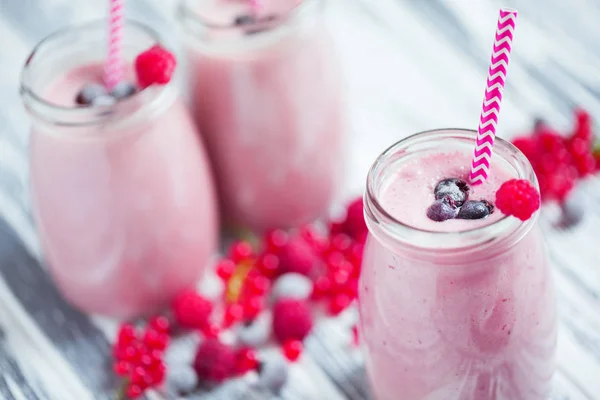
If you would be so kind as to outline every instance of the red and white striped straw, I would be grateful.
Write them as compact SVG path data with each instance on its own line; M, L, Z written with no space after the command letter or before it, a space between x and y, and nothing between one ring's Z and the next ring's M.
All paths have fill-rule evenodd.
M104 70L104 80L107 90L111 91L123 78L122 44L124 20L124 0L110 0L109 26L108 29L108 47Z
M489 67L484 99L479 123L475 149L471 167L470 180L472 185L477 185L483 183L489 175L490 165L502 99L512 45L514 31L516 26L517 10L500 9L490 66Z

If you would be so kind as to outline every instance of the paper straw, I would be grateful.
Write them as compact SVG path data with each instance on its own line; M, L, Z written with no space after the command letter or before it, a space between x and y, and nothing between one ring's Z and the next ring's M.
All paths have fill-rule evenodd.
M111 91L123 78L122 51L122 45L124 18L124 0L110 0L110 5L109 24L108 31L109 35L107 56L105 61L104 76L105 85L108 91Z
M479 123L475 149L471 167L470 180L472 185L477 185L483 183L489 175L490 165L503 92L512 45L514 30L516 25L517 11L508 9L500 9L490 66L489 67L484 99Z

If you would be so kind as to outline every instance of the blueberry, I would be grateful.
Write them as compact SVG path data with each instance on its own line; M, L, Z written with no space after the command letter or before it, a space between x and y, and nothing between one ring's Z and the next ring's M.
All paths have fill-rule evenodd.
M97 106L106 107L114 105L116 102L115 98L109 95L103 95L94 98L91 103L92 106Z
M476 219L480 219L484 218L493 213L494 209L494 205L489 202L485 200L476 201L470 200L464 203L460 209L458 213L457 218L462 219L466 219L471 220Z
M283 387L287 383L289 373L288 368L289 368L287 363L283 357L277 353L265 359L259 366L259 382L273 393L279 395Z
M106 89L103 85L97 84L90 84L83 87L82 89L77 95L75 100L76 104L86 106L91 105L96 98L98 97L107 95Z
M119 83L115 86L111 92L111 94L115 99L120 100L124 99L136 93L136 88L133 84L124 81Z
M435 197L438 201L445 197L450 196L455 203L456 206L461 206L468 198L470 188L468 184L464 180L453 178L449 178L441 181L437 184L434 191Z
M247 14L243 15L241 15L237 16L234 20L234 24L237 25L249 25L253 24L258 21L256 19L253 15Z
M455 218L458 212L455 201L449 196L443 198L435 201L427 210L427 215L431 220L439 222Z
M289 272L282 275L275 281L271 292L272 300L277 300L278 298L285 297L303 300L308 299L312 293L313 285L312 281L305 276L298 273Z

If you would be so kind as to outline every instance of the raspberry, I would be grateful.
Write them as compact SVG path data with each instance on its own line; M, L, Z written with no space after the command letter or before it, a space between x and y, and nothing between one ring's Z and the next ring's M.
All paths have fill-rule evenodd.
M219 383L232 376L235 370L236 360L236 356L234 350L229 346L222 343L216 339L205 339L200 345L196 354L193 366L200 380L211 381Z
M363 202L362 196L354 201L348 206L346 219L344 223L344 226L346 233L355 239L361 242L365 240L368 230L364 219Z
M283 354L289 361L293 362L297 360L300 356L303 350L303 345L302 341L298 340L293 340L293 339L285 342L283 346Z
M317 254L311 246L306 241L299 237L288 240L287 245L283 247L279 253L279 256L281 264L281 272L284 273L295 272L307 276L311 276L314 269L319 260Z
M135 60L135 67L138 83L140 87L145 88L153 84L163 85L169 83L176 67L176 60L173 54L159 45L154 45L149 49L139 54Z
M496 194L496 205L500 211L507 215L512 215L524 221L530 218L534 212L538 210L540 206L540 198L539 194L533 186L526 180L511 179L501 185Z
M592 136L591 123L591 118L589 114L585 110L579 109L575 111L576 123L575 129L573 133L572 137L576 137L585 140L589 144L591 140Z
M285 298L278 301L273 308L273 333L280 343L284 343L286 340L293 339L302 340L308 335L312 328L313 324L313 319L310 307L308 302L294 299Z
M201 331L205 338L218 338L220 331L220 329L218 325L210 323L207 323L201 330Z
M263 253L258 259L256 263L256 267L260 273L269 278L273 278L277 276L280 272L280 260L278 256L274 254L268 253Z
M186 290L176 296L172 303L172 308L175 320L181 327L192 329L198 329L203 327L207 322L212 312L213 306L211 302L193 290Z

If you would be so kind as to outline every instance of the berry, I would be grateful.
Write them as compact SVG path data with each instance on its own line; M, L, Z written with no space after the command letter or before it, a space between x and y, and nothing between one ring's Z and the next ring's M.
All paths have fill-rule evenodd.
M134 326L130 324L123 324L119 329L117 336L117 346L122 348L128 346L137 340L137 334L136 330Z
M460 209L458 213L457 218L462 219L467 219L471 220L476 219L480 219L484 218L493 213L494 209L494 205L485 200L476 201L470 200L464 203Z
M159 45L154 45L149 49L139 54L135 60L135 69L137 76L138 83L141 88L145 88L153 84L165 85L170 82L176 66L176 60L173 54Z
M330 278L327 276L320 276L315 280L311 297L314 299L318 299L323 297L329 294L331 290L332 286Z
M148 373L148 377L149 375L151 385L157 386L163 383L165 379L166 375L166 367L162 361L150 367Z
M116 375L119 376L124 376L128 375L131 369L131 365L129 362L125 361L117 361L113 366L113 370Z
M236 329L236 335L239 341L242 345L256 347L262 346L269 340L271 332L271 318L266 314L260 314L258 317L251 321L246 321L238 326Z
M275 336L280 343L284 343L286 340L293 339L303 340L311 331L313 324L313 319L309 303L305 301L287 298L278 300L273 307L273 332Z
M257 369L258 365L258 358L255 350L251 348L243 348L238 351L236 363L236 370L238 374L244 374L250 371Z
M259 371L259 382L277 396L279 394L286 383L289 375L289 368L285 359L277 353L275 353L260 364Z
M237 25L251 25L256 23L257 22L257 18L253 15L249 14L238 15L234 20L234 24Z
M359 197L348 206L346 219L344 222L344 229L346 233L356 240L363 242L366 237L368 231L364 217L363 197Z
M186 290L177 295L173 301L172 308L175 320L182 328L197 329L202 328L207 322L212 312L213 306L211 302L193 290Z
M246 283L249 294L254 295L259 295L257 296L265 295L269 291L270 287L270 280L264 276L260 275L255 275L257 276L248 277Z
M454 218L457 216L458 210L454 201L450 196L448 196L441 199L436 200L427 210L427 217L434 221L439 222Z
M137 92L136 87L132 84L126 81L122 81L117 84L113 89L110 94L113 97L117 100L121 100L131 96Z
M225 283L231 278L234 273L236 269L236 264L231 260L227 259L223 259L217 264L216 269L216 273Z
M513 145L517 147L530 161L532 164L535 157L536 159L538 154L537 141L534 137L520 137L513 140Z
M448 197L453 200L455 205L459 207L468 199L470 188L466 181L460 179L452 178L441 180L435 187L434 192L436 200L440 200L444 199Z
M536 189L526 180L511 179L501 185L496 194L496 205L500 211L507 215L512 215L524 221L530 218L534 212L538 210L540 206L540 196Z
M99 84L90 84L83 87L80 92L76 95L75 103L82 106L90 106L97 97L106 96L107 94L106 90L104 86Z
M253 296L246 300L244 306L243 304L244 310L244 315L243 317L247 320L254 320L258 315L261 311L265 309L265 299L261 296Z
M338 252L344 253L350 249L352 245L352 239L348 235L342 233L338 234L337 234L332 238L331 243L331 249L335 251L340 251Z
M300 356L303 350L303 345L302 341L298 340L290 339L283 344L283 353L288 360L292 362L296 361Z
M338 293L331 299L329 305L328 310L329 314L334 316L339 314L348 307L351 303L352 299L348 294L344 293Z
M213 381L219 383L232 376L235 370L236 358L234 350L229 346L222 343L216 339L207 339L202 342L198 348L193 365L199 379L206 381Z
M282 249L287 243L288 239L288 235L285 231L277 229L269 232L264 236L264 240L267 251L275 253Z
M313 290L313 284L311 280L305 276L297 273L287 273L282 275L275 281L271 294L272 298L275 300L283 298L291 298L301 300L305 300L309 298Z
M139 366L135 368L134 368L130 376L130 382L135 385L136 385L141 388L144 389L148 387L150 382L149 376L147 376L146 369L143 367Z
M231 247L229 256L234 263L239 263L251 259L253 255L253 249L251 244L245 241L239 241L234 243Z
M256 264L256 268L260 271L260 273L269 278L273 278L273 277L277 276L280 270L280 261L279 257L273 254L269 253L264 253L266 254L261 255L258 260Z
M146 347L150 349L165 350L168 345L169 341L169 336L165 333L159 332L153 329L147 329L144 335L143 342Z
M299 237L297 237L288 241L287 245L282 248L279 254L281 265L281 272L286 273L295 272L307 276L311 275L318 261L317 253L314 250L306 241Z
M236 303L232 303L227 306L223 318L223 328L227 328L231 326L235 323L241 320L244 316L244 311L245 313L244 307L240 304Z
M350 279L350 273L347 269L339 268L331 272L331 279L332 287L333 291L337 292L343 290L346 286Z
M137 385L133 384L128 384L125 390L125 395L130 399L134 399L138 398L142 395L143 391L141 387Z
M201 331L205 338L218 338L220 331L220 329L218 325L211 323L206 323L201 329Z
M168 318L167 318L163 316L156 316L149 321L149 327L158 332L163 333L168 333L170 329L170 324Z

